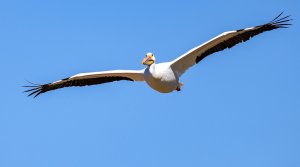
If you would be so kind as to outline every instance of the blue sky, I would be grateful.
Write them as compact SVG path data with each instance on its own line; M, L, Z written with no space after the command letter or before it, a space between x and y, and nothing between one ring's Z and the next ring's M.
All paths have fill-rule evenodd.
M23 1L12 0L0 2L0 56L1 83L0 128L0 167L92 167L96 166L115 167L180 167L184 166L229 167L267 167L298 166L300 162L300 83L299 28L299 1L294 0L280 1L263 0L245 1L161 1L157 0L147 1L66 1ZM47 83L79 73L115 69L139 69L144 68L140 63L146 52L154 52L157 62L170 61L197 45L225 31L238 29L266 23L282 11L293 16L293 27L265 33L233 48L210 56L186 72L181 79L185 84L181 92L162 94L155 92L144 83L121 82L81 88L67 88L44 94L35 99L26 97L21 86L27 84L26 80L38 83Z

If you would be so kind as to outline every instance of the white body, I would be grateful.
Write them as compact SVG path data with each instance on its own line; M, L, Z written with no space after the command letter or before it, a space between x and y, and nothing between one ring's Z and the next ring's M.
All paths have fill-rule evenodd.
M173 91L176 90L177 87L180 87L179 82L179 78L171 68L171 66L170 68L171 63L161 63L157 64L153 63L153 64L147 67L144 72L144 78L148 85L155 90L161 93L168 93Z

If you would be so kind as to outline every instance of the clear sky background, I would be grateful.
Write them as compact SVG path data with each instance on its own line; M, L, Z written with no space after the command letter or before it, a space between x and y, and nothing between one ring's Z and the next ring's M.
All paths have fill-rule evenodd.
M296 0L208 1L162 1L158 0L146 1L123 1L119 0L101 1L70 1L11 0L0 2L0 68L1 72L0 123L0 167L167 167L198 166L213 167L296 167L300 165L300 71L299 38L300 2ZM79 73L115 69L142 69L141 61L147 52L153 52L158 62L170 61L194 47L225 31L239 29L266 23L282 11L291 15L295 19L291 28L267 32L233 48L214 54L189 70L181 79L185 84L181 92L162 94L155 92L144 83L134 83L126 81L81 88L66 88L44 94L35 99L26 97L23 86L27 84L26 80L38 83L47 83Z

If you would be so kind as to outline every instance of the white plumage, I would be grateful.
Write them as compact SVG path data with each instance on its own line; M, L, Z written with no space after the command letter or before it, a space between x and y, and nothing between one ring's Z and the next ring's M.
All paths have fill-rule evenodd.
M145 80L150 87L159 92L163 93L167 93L171 92L177 88L178 87L179 88L180 87L179 82L179 78L177 74L173 71L171 67L171 63L162 63L156 64L154 63L147 68L146 68L144 72L144 76Z
M45 92L65 87L76 86L83 86L99 84L121 80L136 81L145 81L150 87L159 92L164 93L168 93L175 90L180 91L180 89L183 84L179 82L179 79L186 70L206 57L214 53L225 49L230 48L239 43L244 42L257 35L263 32L279 28L286 28L289 24L288 22L293 19L288 19L289 16L281 17L282 13L269 23L253 27L232 31L225 32L206 42L194 48L170 62L160 63L156 64L154 55L151 53L147 53L145 58L143 59L142 63L148 66L144 69L140 70L117 70L85 73L81 73L52 83L39 85L40 84L36 84L24 87L31 87L31 89L24 91L30 93L28 96L34 95L35 97Z

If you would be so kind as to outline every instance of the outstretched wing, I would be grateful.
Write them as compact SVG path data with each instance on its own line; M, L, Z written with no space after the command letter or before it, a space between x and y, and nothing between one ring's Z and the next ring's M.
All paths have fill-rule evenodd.
M283 13L281 13L274 19L270 22L265 24L253 27L232 31L228 31L223 33L212 39L192 49L186 53L174 60L171 64L172 69L176 72L179 77L190 67L199 62L209 55L210 55L216 52L221 51L227 48L230 48L242 42L244 42L257 35L261 33L279 28L287 28L287 26L292 24L288 23L293 19L289 19L290 16L281 17Z
M48 92L49 91L66 87L77 86L87 86L106 83L110 82L123 80L134 81L144 81L144 70L114 70L110 71L95 72L87 73L82 73L51 83L39 85L38 84L34 84L30 86L24 86L31 88L31 89L24 91L29 93L28 97L29 96L33 96L36 97L42 93Z

